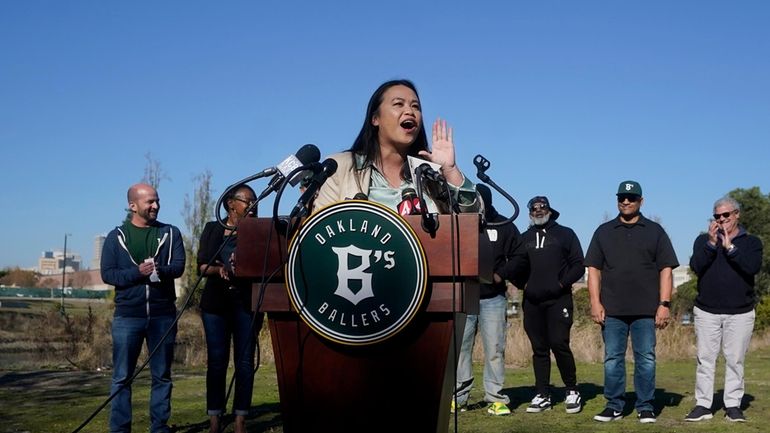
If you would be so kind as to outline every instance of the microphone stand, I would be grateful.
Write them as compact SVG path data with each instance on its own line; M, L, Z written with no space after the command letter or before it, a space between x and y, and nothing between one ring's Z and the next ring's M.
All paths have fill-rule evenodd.
M428 212L426 203L424 199L423 186L423 172L426 166L420 165L415 170L415 177L414 181L416 189L417 196L420 203L421 225L424 231L434 238L439 226L439 220L437 216L433 215Z
M493 227L499 226L513 222L518 216L520 211L519 206L515 199L499 186L486 174L486 170L490 168L491 162L478 153L474 158L473 162L477 169L477 176L481 181L490 185L508 200L512 205L514 209L513 215L509 218L503 221L495 222L486 222L486 226Z

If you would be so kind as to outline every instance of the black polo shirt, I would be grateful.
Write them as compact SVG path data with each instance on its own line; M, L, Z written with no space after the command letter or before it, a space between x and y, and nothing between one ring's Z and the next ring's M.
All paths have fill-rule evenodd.
M601 270L600 299L608 316L629 316L634 315L655 316L660 298L659 272L666 267L675 268L679 265L669 237L660 225L640 215L639 220L634 224L624 224L619 217L599 226L593 236L585 258L585 265Z

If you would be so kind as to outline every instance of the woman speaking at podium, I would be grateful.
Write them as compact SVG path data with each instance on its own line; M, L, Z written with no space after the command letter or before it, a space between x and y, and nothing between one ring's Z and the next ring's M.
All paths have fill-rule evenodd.
M472 182L464 176L456 164L452 130L444 120L438 119L434 122L432 130L432 148L429 148L424 127L421 103L414 84L408 80L391 80L380 85L369 100L363 125L351 148L347 151L330 156L339 163L336 172L323 184L314 203L315 210L336 202L365 195L369 200L378 202L395 210L402 200L402 190L416 187L408 166L408 156L424 159L441 166L441 173L446 180L453 196L452 202L458 204L461 212L478 212L482 206ZM446 192L438 183L426 182L425 202L429 213L449 213L450 205Z

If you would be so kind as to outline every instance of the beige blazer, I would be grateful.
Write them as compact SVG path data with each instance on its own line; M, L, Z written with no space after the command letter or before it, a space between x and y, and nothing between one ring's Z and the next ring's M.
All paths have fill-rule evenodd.
M318 195L313 204L313 211L337 202L353 198L356 194L361 193L368 195L369 187L371 180L371 166L360 170L353 169L354 162L351 152L347 151L328 156L338 162L338 167L335 173L327 179L320 189ZM483 211L481 198L477 193L477 197L473 204L459 207L461 212L478 212ZM440 213L449 213L449 207L447 203L435 199L430 193L431 189L426 188Z

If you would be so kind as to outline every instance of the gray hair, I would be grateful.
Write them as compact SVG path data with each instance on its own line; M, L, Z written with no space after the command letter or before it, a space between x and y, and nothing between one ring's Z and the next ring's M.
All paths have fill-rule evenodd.
M721 206L724 205L732 206L733 210L740 211L740 205L737 200L733 198L728 196L724 196L716 201L714 204L713 209L717 210L716 209Z

